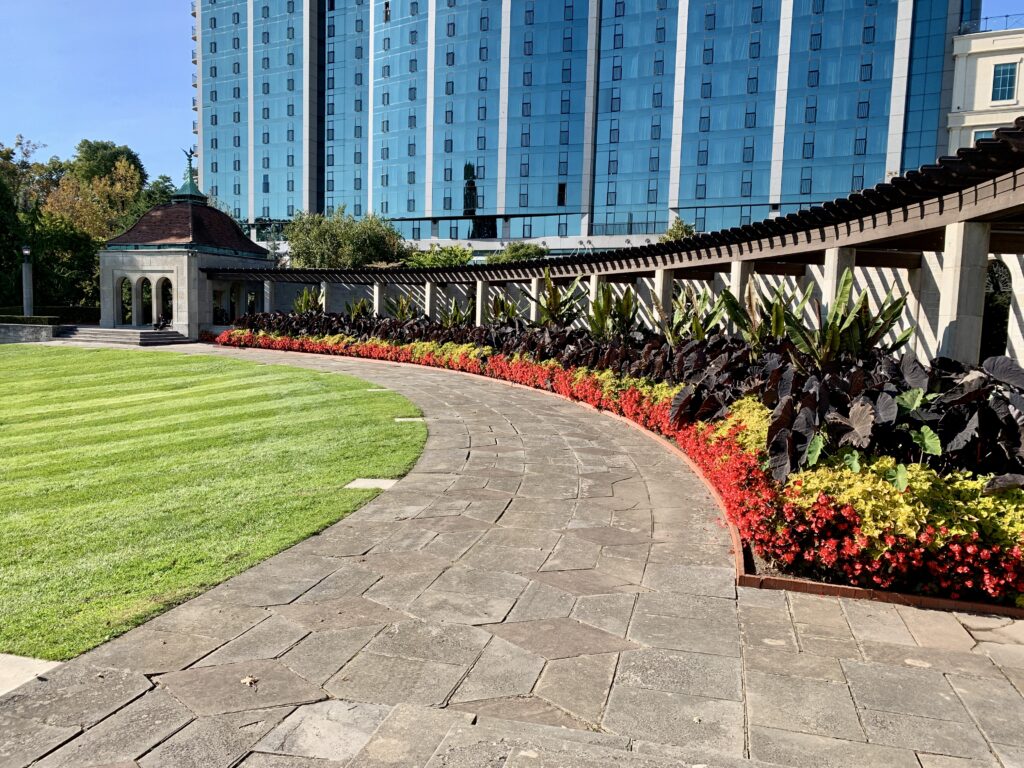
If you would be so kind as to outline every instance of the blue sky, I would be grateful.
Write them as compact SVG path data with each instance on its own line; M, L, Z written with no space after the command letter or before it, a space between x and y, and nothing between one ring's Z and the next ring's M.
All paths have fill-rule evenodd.
M164 173L179 181L186 165L181 150L192 145L191 77L192 23L189 0L4 0L0 25L0 71L5 75L0 93L0 142L10 145L18 133L48 146L40 154L70 157L79 139L110 140L130 146L139 153L151 178Z
M0 70L5 74L0 113L0 142L10 144L18 133L48 146L42 154L69 157L80 138L111 140L131 146L139 153L152 178L164 172L178 181L184 168L180 150L191 145L192 99L191 29L190 0L34 0L28 2L11 0L3 3L3 22L0 26ZM985 0L983 16L1024 13L1024 0Z

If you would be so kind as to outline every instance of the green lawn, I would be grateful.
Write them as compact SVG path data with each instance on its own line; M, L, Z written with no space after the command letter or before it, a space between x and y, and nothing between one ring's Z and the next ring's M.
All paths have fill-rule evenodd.
M421 422L395 422L394 418L420 415L414 405L392 392L366 392L370 384L350 377L222 359L167 353L2 345L0 355L0 652L66 660L313 534L361 506L379 492L343 490L356 477L398 478L412 467L424 444L427 431Z

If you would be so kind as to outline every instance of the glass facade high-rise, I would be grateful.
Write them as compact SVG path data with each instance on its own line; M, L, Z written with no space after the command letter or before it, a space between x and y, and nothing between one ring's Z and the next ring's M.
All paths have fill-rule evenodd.
M977 5L959 0L196 0L198 142L204 188L241 221L289 220L298 210L331 212L342 207L359 217L372 212L392 219L407 237L421 242L459 240L483 247L509 239L536 238L556 248L638 243L661 233L675 216L708 231L772 217L843 196L933 160L945 149L944 120L951 96L951 38Z

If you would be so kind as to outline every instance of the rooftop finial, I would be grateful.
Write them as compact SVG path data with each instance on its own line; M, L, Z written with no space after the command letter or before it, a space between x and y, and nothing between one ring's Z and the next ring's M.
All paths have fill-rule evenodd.
M186 177L183 185L172 198L172 202L194 202L206 204L207 200L198 187L193 163L196 153L194 147L187 150L182 150L186 157L187 161L187 168Z

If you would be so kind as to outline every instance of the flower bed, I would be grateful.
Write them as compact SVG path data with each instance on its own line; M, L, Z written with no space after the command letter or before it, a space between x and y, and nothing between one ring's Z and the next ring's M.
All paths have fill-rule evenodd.
M401 344L378 339L359 341L347 336L291 337L237 330L224 332L214 340L221 345L337 355L424 365L476 374L541 389L617 414L677 443L721 496L728 518L754 552L786 572L834 583L960 599L1024 605L1024 491L1010 490L993 496L985 494L985 479L962 472L942 477L925 465L909 464L905 490L900 490L887 479L896 462L884 457L860 468L823 466L792 473L783 486L767 472L764 445L772 412L750 397L732 403L727 416L714 423L695 421L681 425L671 417L672 400L681 386L507 354L472 344L421 342Z

